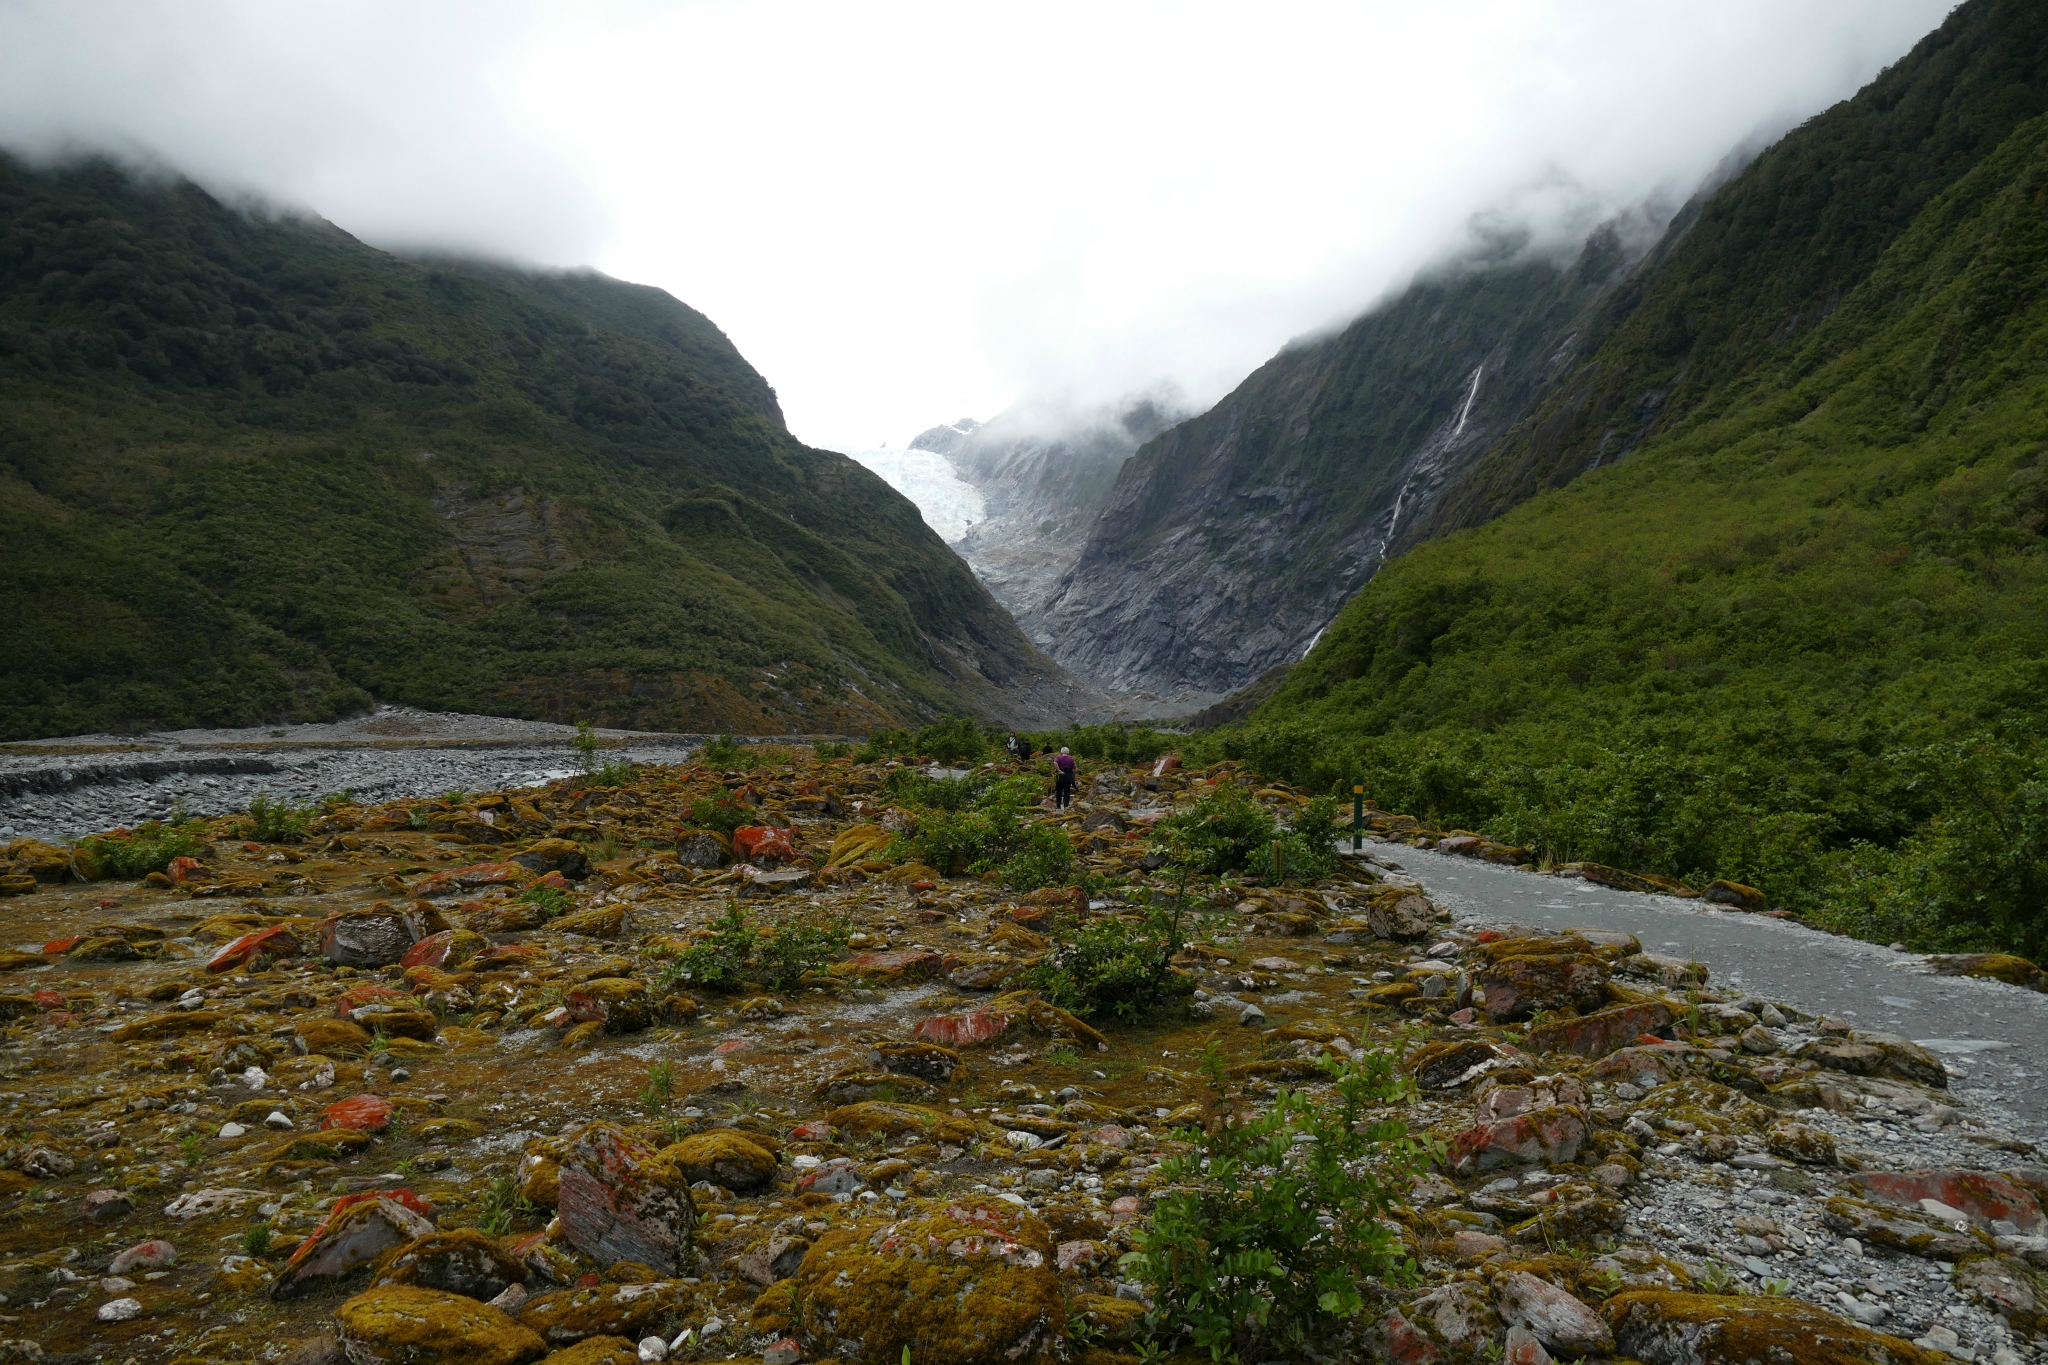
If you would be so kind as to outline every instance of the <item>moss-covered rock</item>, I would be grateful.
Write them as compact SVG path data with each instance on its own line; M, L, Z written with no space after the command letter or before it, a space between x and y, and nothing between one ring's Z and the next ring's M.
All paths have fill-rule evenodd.
M833 1126L857 1138L886 1137L915 1134L943 1142L964 1142L973 1140L977 1130L972 1121L943 1114L923 1106L877 1101L868 1101L842 1106L831 1111L826 1120Z
M547 1354L541 1337L492 1306L455 1294L404 1286L376 1287L343 1303L335 1312L343 1348L354 1365L525 1365Z
M1617 1351L1649 1365L1705 1365L1709 1362L1768 1365L1947 1365L1949 1358L1898 1338L1867 1330L1823 1309L1790 1297L1701 1295L1643 1289L1616 1295L1602 1309L1614 1331Z
M904 1351L954 1365L1039 1365L1062 1358L1068 1319L1046 1225L1020 1209L1001 1203L936 1205L893 1223L837 1228L822 1235L795 1275L795 1294L804 1307L799 1327L806 1350L866 1365L898 1365Z
M418 1239L385 1255L375 1271L377 1285L405 1285L448 1292L485 1302L495 1298L512 1284L524 1284L529 1277L525 1267L487 1234L474 1228L435 1233Z
M742 1193L752 1192L765 1187L772 1181L778 1163L776 1155L744 1133L729 1129L716 1129L687 1138L664 1149L662 1155L682 1169L691 1182L706 1181Z
M555 1291L530 1297L519 1311L519 1323L537 1333L551 1346L578 1342L592 1337L613 1336L636 1340L654 1331L671 1336L698 1306L695 1288L674 1280L657 1280L649 1282L625 1284L615 1283Z
M539 1365L638 1365L639 1359L635 1343L621 1337L601 1336L590 1338L576 1344L550 1353L541 1361Z
M690 1193L691 1176L669 1155L654 1150L611 1123L595 1122L584 1125L565 1145L560 1167L558 1209L564 1234L573 1245L605 1266L620 1261L638 1261L671 1276L691 1273L697 1260L690 1238L696 1224L696 1209Z

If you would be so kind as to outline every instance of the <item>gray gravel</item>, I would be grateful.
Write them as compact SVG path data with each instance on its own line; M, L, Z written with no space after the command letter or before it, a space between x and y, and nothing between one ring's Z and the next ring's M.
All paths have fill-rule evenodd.
M2029 1140L2048 1145L2048 1095L2040 1081L2048 1062L2048 995L1994 981L1930 976L1921 956L1821 932L1792 922L1706 906L1700 901L1611 890L1574 878L1539 874L1398 845L1381 844L1375 855L1399 865L1462 922L1473 927L1514 924L1537 928L1598 927L1630 932L1651 952L1694 959L1710 967L1714 988L1792 1003L1803 1010L1844 1019L1859 1029L1904 1035L1942 1056L1952 1075L1951 1086L1980 1115Z

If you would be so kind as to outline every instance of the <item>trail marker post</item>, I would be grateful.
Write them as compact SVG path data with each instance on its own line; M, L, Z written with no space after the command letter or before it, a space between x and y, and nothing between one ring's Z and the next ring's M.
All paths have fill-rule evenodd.
M1353 823L1353 851L1358 853L1362 848L1363 798L1363 784L1354 784L1353 791L1354 800Z

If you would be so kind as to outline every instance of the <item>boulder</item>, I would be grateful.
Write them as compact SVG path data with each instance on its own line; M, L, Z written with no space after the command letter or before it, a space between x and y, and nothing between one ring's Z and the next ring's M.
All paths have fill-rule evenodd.
M1496 1282L1498 1310L1504 1322L1526 1328L1548 1349L1571 1357L1611 1354L1615 1344L1609 1325L1588 1306L1569 1293L1525 1271L1509 1271Z
M1947 955L1930 955L1926 960L1929 969L1938 975L1972 977L1995 980L2039 991L2048 988L2042 970L2026 958L1996 952Z
M1767 901L1763 893L1756 888L1729 880L1717 879L1709 884L1701 894L1704 899L1710 902L1748 911L1761 911L1767 908Z
M2016 1225L2021 1236L2038 1236L2048 1233L2048 1221L2036 1196L2005 1177L1981 1171L1944 1168L1892 1172L1861 1171L1849 1176L1849 1183L1859 1187L1872 1200L1916 1208L1929 1198L1965 1213L1976 1227L1991 1233L1993 1221L2006 1220Z
M1486 1359L1488 1349L1498 1340L1502 1324L1484 1288L1469 1280L1452 1280L1396 1310L1368 1333L1368 1342L1379 1353L1368 1358L1383 1358L1401 1365L1422 1365L1426 1362L1476 1362Z
M536 1332L551 1346L565 1345L599 1337L636 1339L659 1330L666 1336L697 1303L696 1288L673 1279L659 1279L636 1283L581 1286L530 1296L518 1311L519 1324Z
M960 1015L934 1015L920 1021L912 1031L917 1040L950 1048L970 1047L990 1042L1019 1027L1052 1039L1085 1043L1100 1052L1110 1051L1107 1038L1071 1014L1038 998L1034 993L1021 991L997 997L986 1007Z
M602 1336L588 1338L573 1345L551 1352L541 1361L539 1365L639 1365L648 1358L639 1354L635 1343L623 1337Z
M676 841L675 858L679 865L686 867L710 868L723 866L730 858L730 848L720 835L707 831L680 831Z
M635 1032L657 1024L686 1022L697 1014L699 1008L696 1000L684 995L660 995L640 979L614 977L589 981L569 992L563 1002L571 1018L580 1023L600 1023L607 1034Z
M664 1149L662 1154L682 1169L690 1182L706 1181L740 1193L751 1193L764 1188L772 1182L778 1163L776 1154L743 1132L729 1129L716 1129L684 1139Z
M558 1212L565 1237L578 1249L604 1265L633 1260L666 1275L692 1274L697 1258L690 1238L696 1224L696 1209L690 1193L691 1177L667 1154L647 1147L616 1126L602 1121L585 1124L565 1145L559 1172Z
M352 1365L509 1365L526 1365L548 1353L540 1336L491 1306L459 1295L407 1286L376 1287L343 1303L335 1312L342 1347Z
M1448 1089L1469 1081L1504 1060L1504 1054L1493 1044L1477 1040L1431 1042L1418 1050L1404 1065L1418 1084L1425 1089Z
M1769 1128L1765 1135L1765 1147L1768 1152L1784 1160L1810 1165L1831 1166L1837 1161L1836 1144L1833 1136L1824 1130L1802 1123L1779 1123Z
M390 1101L371 1093L348 1098L331 1105L323 1113L320 1130L349 1129L364 1132L378 1132L388 1127L395 1109Z
M1948 1072L1938 1058L1907 1039L1891 1034L1858 1032L1848 1037L1824 1037L1802 1047L1795 1055L1800 1059L1847 1075L1889 1077L1945 1090Z
M360 1025L340 1018L317 1017L298 1021L293 1027L294 1046L304 1055L316 1054L333 1057L361 1054L370 1050L372 1035Z
M451 969L470 961L490 945L481 934L468 929L450 929L431 934L412 945L401 957L401 966L409 968L422 966Z
M1367 918L1373 933L1381 938L1407 940L1421 939L1436 933L1437 919L1434 909L1422 895L1411 893L1394 897L1383 897L1369 908Z
M1459 1135L1450 1146L1446 1162L1450 1169L1463 1174L1510 1164L1555 1164L1574 1161L1588 1133L1584 1113L1573 1105L1556 1105L1488 1123L1482 1123Z
M977 1131L973 1121L954 1117L920 1106L879 1101L865 1101L839 1107L826 1116L830 1124L856 1138L917 1134L939 1142L967 1142L973 1139Z
M629 922L626 907L617 904L590 907L565 914L554 920L551 927L559 931L600 939L614 939L626 934Z
M2037 1335L2044 1325L2043 1301L2034 1276L2023 1263L2008 1257L1981 1257L1958 1266L1954 1275L1955 1286L1966 1294L1973 1294L2019 1330Z
M1066 1356L1067 1311L1054 1263L1054 1249L1045 1225L1023 1209L999 1202L963 1202L926 1209L894 1223L839 1226L821 1235L796 1272L796 1295L804 1310L799 1328L801 1343L815 1356L835 1356L858 1365L899 1365L904 1353L957 1365L1047 1365Z
M238 937L221 948L207 961L206 971L217 974L245 968L260 956L273 958L299 955L302 950L301 943L288 925L275 925Z
M937 952L917 950L858 953L847 959L839 969L843 972L888 982L918 982L931 980L945 974L958 960Z
M1604 985L1607 973L1598 959L1589 954L1575 953L1507 957L1487 964L1474 977L1475 994L1482 994L1488 1017L1494 1024L1524 1019L1538 1011L1565 1008L1583 1012L1594 1010L1605 1002Z
M732 842L734 854L739 860L759 865L770 865L794 860L796 852L792 830L763 826L742 826L734 831Z
M580 846L568 840L557 838L543 838L534 842L509 860L535 874L555 872L570 880L582 880L590 874L590 868L587 857Z
M966 1065L960 1054L949 1048L929 1043L883 1044L875 1049L878 1064L888 1072L937 1084L964 1080L967 1074Z
M1894 1209L1843 1197L1828 1199L1822 1216L1825 1224L1839 1235L1852 1236L1869 1245L1884 1247L1927 1259L1954 1261L1994 1251L1990 1237L1967 1227L1955 1228L1946 1221L1916 1210Z
M370 1262L385 1253L434 1234L429 1207L407 1192L346 1196L336 1201L321 1224L295 1249L271 1286L272 1298L285 1299L296 1297Z
M411 1242L385 1257L376 1268L376 1285L404 1285L443 1291L488 1303L511 1285L527 1283L528 1272L525 1266L504 1250L495 1239L475 1228L429 1234Z
M1795 1361L1802 1365L1952 1365L1947 1357L1851 1323L1833 1313L1788 1296L1707 1295L1655 1290L1634 1290L1613 1296L1603 1308L1619 1353L1648 1365L1745 1365Z
M746 1279L764 1288L776 1282L794 1276L812 1244L804 1238L778 1234L755 1244L733 1261L735 1266Z
M383 903L372 907L329 915L319 926L318 939L321 956L330 964L357 967L377 967L398 963L418 938L408 914Z
M1537 1026L1529 1031L1525 1046L1529 1052L1536 1054L1553 1051L1568 1052L1591 1059L1603 1058L1633 1043L1642 1035L1659 1033L1673 1024L1674 1019L1670 1009L1661 1002L1646 1002L1612 1007L1576 1018L1563 1019Z

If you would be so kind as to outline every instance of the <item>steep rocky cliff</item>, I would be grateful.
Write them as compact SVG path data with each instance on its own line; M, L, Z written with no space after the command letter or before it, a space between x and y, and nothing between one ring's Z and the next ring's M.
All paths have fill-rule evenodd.
M1144 443L1184 415L1161 400L1146 399L1079 416L1012 409L983 425L968 419L922 432L910 446L945 455L986 500L986 516L953 545L1023 629L1042 648L1057 643L1041 621L1046 600L1081 551L1124 462Z
M1409 541L1443 495L1489 444L1530 409L1583 355L1598 302L1654 239L1664 223L1646 213L1605 225L1564 261L1533 252L1521 241L1502 241L1423 278L1338 333L1288 347L1209 411L1160 434L1125 462L1081 553L1052 592L1031 632L1069 669L1109 690L1185 694L1199 705L1297 657L1384 560Z

